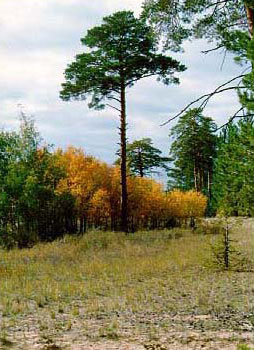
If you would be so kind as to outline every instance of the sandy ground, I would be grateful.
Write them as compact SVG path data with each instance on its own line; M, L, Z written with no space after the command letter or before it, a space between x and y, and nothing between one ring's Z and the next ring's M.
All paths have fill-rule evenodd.
M18 328L14 327L9 334L6 342L2 341L1 350L13 349L22 350L120 350L197 350L201 349L208 350L236 350L238 344L248 344L254 348L254 335L253 331L231 331L227 329L212 331L199 330L197 331L188 329L190 324L190 317L176 317L181 323L182 330L180 331L172 328L160 329L154 339L149 338L146 328L143 332L131 332L127 325L122 329L127 331L121 333L118 339L112 340L102 336L98 337L98 330L102 325L104 321L91 320L89 324L89 329L84 330L79 322L72 325L71 330L64 329L56 331L55 329L48 329L44 331L39 330L35 314L35 316L22 321ZM204 320L210 317L208 315L202 315L198 317ZM183 328L186 324L186 330Z

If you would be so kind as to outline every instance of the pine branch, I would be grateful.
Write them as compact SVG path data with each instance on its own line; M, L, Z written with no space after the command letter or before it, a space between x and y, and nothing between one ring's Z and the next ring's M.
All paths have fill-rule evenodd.
M244 107L242 107L231 117L230 118L227 123L224 124L216 129L215 132L216 132L221 129L228 125L236 118L237 118L238 113L239 113L244 110Z
M206 54L210 53L211 52L219 50L219 49L224 47L224 45L219 45L219 46L206 50L202 50L201 53Z
M121 110L115 107L116 106L111 106L113 105L107 103L106 105L112 108L113 109L114 109L121 113Z
M242 110L244 109L242 108L240 109L230 118L228 122L217 128L215 131L216 132L221 129L229 125L234 119L239 118L254 117L254 114L249 113L249 114L238 115L238 113Z
M172 121L179 117L185 112L192 106L198 102L204 99L205 99L198 108L201 109L205 108L201 106L206 106L210 99L215 95L219 93L234 89L234 90L244 88L246 87L236 86L232 86L227 88L223 88L227 85L238 79L245 77L245 74L241 74L241 75L235 77L222 84L215 89L212 93L206 94L203 95L198 98L190 103L183 109L177 114L162 124L161 125L161 126L165 126L166 125Z

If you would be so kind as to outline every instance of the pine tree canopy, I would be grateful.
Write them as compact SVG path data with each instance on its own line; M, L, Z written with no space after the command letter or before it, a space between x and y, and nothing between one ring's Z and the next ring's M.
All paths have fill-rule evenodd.
M165 84L174 83L178 83L178 79L172 74L177 71L182 71L186 68L177 61L170 57L157 52L157 43L151 29L146 25L144 20L136 19L132 11L121 11L103 19L103 24L89 30L87 34L81 41L86 47L87 52L77 55L75 61L69 65L65 72L66 81L60 95L62 99L67 100L72 98L77 99L84 99L89 95L91 95L90 107L99 109L105 107L104 99L115 99L120 92L122 83L126 87L130 87L136 82L142 78L157 75Z

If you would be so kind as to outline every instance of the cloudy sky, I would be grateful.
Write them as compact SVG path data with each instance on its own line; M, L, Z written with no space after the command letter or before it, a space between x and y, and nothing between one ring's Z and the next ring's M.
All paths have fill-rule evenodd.
M1 112L0 127L10 130L18 127L18 116L20 108L35 117L37 126L43 136L48 142L64 148L71 144L78 147L83 147L87 152L109 163L114 162L118 139L118 115L112 110L96 111L87 109L86 102L64 102L59 99L61 84L64 80L63 73L68 63L72 62L75 55L83 50L79 39L85 35L87 29L99 24L102 17L122 9L134 10L137 16L140 12L142 0L17 0L0 0L0 96ZM231 57L227 56L222 70L223 54L204 55L199 52L206 47L203 42L186 43L185 54L176 57L189 67L181 76L181 86L165 86L154 79L142 80L128 92L128 136L130 141L144 137L151 137L155 145L167 155L169 147L169 126L161 127L160 124L201 94L209 92L241 70L234 64ZM231 93L218 96L214 98L205 113L221 123L237 109L237 98Z

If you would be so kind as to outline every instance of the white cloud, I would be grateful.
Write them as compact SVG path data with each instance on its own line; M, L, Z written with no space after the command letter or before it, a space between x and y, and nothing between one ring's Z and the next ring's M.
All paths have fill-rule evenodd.
M121 9L133 9L138 16L141 9L142 0L92 0L0 0L0 40L1 44L0 59L0 81L1 125L12 127L17 125L18 103L24 105L26 111L36 116L37 124L46 140L57 145L64 147L71 143L77 146L83 146L88 152L108 161L114 161L118 138L118 118L117 113L110 109L99 112L87 109L86 102L76 102L68 103L60 101L59 96L60 85L64 80L63 73L66 66L81 49L80 37L84 36L87 29L100 23L102 17ZM168 132L170 126L160 127L160 124L180 110L189 102L202 94L210 91L236 73L240 69L231 63L231 57L227 60L223 71L219 70L221 57L215 54L208 56L202 56L199 52L205 46L201 41L194 44L186 44L186 55L174 55L188 66L188 70L181 75L181 86L164 86L153 79L144 80L140 82L128 92L128 108L129 138L152 137L155 145L167 153L169 146ZM220 122L234 111L238 106L236 97L226 94L221 97L214 98L208 106L207 114L216 117Z

